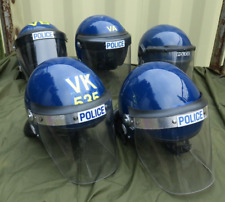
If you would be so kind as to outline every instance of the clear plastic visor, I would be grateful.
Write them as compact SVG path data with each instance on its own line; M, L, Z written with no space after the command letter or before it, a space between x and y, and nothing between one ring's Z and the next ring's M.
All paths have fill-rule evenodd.
M122 67L121 66L128 71L128 69L126 69L126 64L128 68L130 67L131 59L130 49L130 45L127 45L123 47L113 48L106 49L107 45L106 46L107 43L112 44L121 43L123 42L120 42L125 40L121 40L117 41L111 41L103 43L102 42L102 47L98 47L94 48L89 47L89 43L87 47L86 46L85 42L82 46L81 61L85 63L86 65L95 70L112 70L119 69Z
M78 184L88 184L93 183L106 177L112 174L116 170L117 166L117 157L116 144L114 130L112 120L112 109L104 116L94 120L89 123L88 121L81 124L77 124L64 126L55 126L39 125L39 131L41 139L46 149L53 160L62 174L72 182Z
M86 64L88 66L93 69L98 70L114 70L123 65L126 64L130 65L131 61L130 50L131 41L131 37L129 33L126 32L118 34L110 35L95 36L89 35L91 36L85 35L78 35L76 38L76 44L77 54L80 60Z
M144 63L154 61L162 61L170 63L176 66L182 70L184 72L191 78L192 78L193 69L194 63L194 50L168 50L166 51L162 49L163 50L156 50L152 49L150 50L146 49L148 50L142 55L144 56L139 58L139 63Z
M93 69L95 73L96 73L103 83L106 89L111 92L113 103L113 108L115 109L119 107L116 101L119 95L120 89L125 79L131 70L131 54L130 39L125 40L121 39L113 39L113 40L109 38L108 41L102 42L103 41L85 42L81 43L80 59L89 67Z
M190 135L190 138L184 139L185 138L179 139L173 141L163 140L163 129L153 130L162 135L160 138L152 134L152 129L135 129L134 136L136 148L138 154L141 161L156 183L164 190L172 194L181 195L190 194L204 190L214 183L214 179L212 165L212 150L211 137L209 125L209 118L207 118L202 121L201 128L194 136ZM172 132L176 131L174 127ZM184 128L188 126L181 126Z
M49 59L57 57L67 56L66 43L64 39L53 38L51 39L45 39L41 40L29 41L25 42L18 47L16 49L17 56L19 64L21 65L22 71L25 75L26 79L28 80L30 75L37 66L43 62Z
M119 65L114 69L110 71L104 70L95 70L95 72L99 77L103 83L106 89L111 92L112 99L113 105L113 109L117 109L118 107L118 103L117 101L121 87L124 81L130 72L131 70L131 56L130 47L129 45L125 59L123 62L123 64Z

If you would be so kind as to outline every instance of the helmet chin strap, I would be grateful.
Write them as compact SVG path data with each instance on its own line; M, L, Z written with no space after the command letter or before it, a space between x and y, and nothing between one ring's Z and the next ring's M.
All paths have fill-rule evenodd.
M179 155L187 152L190 151L191 147L191 145L189 141L190 140L181 140L183 141L171 142L164 142L162 143L165 148L170 152L175 155Z

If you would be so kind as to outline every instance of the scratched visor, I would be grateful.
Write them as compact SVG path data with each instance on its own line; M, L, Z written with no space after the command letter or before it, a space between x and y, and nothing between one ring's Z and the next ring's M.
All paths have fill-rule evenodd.
M58 168L65 177L73 183L80 184L90 184L105 178L114 173L117 167L117 154L115 137L113 125L113 112L111 100L106 94L103 100L101 99L88 103L74 107L73 113L47 116L47 115L34 114L34 119L38 126L40 137L46 149Z
M66 43L66 37L64 33L57 30L52 31L54 30L45 31L41 31L33 32L29 32L23 35L22 35L16 39L15 44L16 51L18 62L20 66L21 70L24 74L27 80L33 71L38 65L47 60L53 58L58 57L67 56Z
M212 165L212 147L210 130L209 126L208 107L200 105L201 107L192 111L186 112L165 116L166 112L155 113L154 116L150 114L133 113L133 120L135 129L134 132L134 137L136 149L139 157L146 169L157 184L164 190L172 194L181 195L196 193L205 189L212 185L214 181Z

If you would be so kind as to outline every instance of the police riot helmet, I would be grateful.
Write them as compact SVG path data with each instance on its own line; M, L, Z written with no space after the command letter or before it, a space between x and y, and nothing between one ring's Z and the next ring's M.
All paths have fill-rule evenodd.
M107 92L98 76L89 68L81 62L75 59L67 57L58 57L46 61L40 64L33 72L27 84L25 94L25 105L28 116L28 122L34 134L38 136L43 143L47 151L63 175L72 182L78 184L90 184L102 179L114 173L117 167L117 157L115 137L113 122L113 113L111 95Z
M187 73L190 78L192 77L193 66L195 46L192 45L188 37L183 31L176 27L171 25L167 25L163 24L164 25L158 25L153 27L145 32L142 37L139 43L138 54L138 59L139 65L147 62L158 61L162 61L171 63L178 67L186 73Z
M112 70L124 64L130 64L130 53L131 37L130 35L119 22L111 17L103 15L95 15L87 18L81 23L77 30L75 38L75 45L77 56L81 61L88 65L88 66L97 70Z
M56 27L48 22L40 21L35 21L25 26L20 32L15 42L15 46L20 69L23 73L27 81L31 74L36 67L45 60L57 57L67 56L66 43L66 36L63 32L59 31Z
M180 195L194 193L205 189L210 186L213 182L211 147L211 138L210 134L207 102L189 77L181 70L172 64L158 61L145 63L139 66L132 71L125 80L120 92L119 99L119 114L121 126L123 133L122 135L134 140L135 146L140 159L145 167L150 173L154 180L158 183L161 188L170 193Z

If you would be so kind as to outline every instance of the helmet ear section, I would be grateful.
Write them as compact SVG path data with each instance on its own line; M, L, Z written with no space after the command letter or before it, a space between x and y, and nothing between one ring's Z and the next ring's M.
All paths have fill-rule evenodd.
M114 111L114 121L115 131L116 133L122 141L124 145L125 144L130 143L134 143L134 137L133 139L134 131L131 126L128 126L130 125L126 123L126 118L120 116L119 111L118 109Z
M76 39L75 40L75 46L77 57L80 61L81 59L81 54L82 46L80 41Z
M33 138L39 138L39 134L37 132L37 128L27 120L24 126L24 134L26 137Z
M144 44L139 44L138 53L138 64L140 65L144 63L143 58L144 53L145 55L145 51L146 51L144 46L142 45Z
M125 126L124 125L122 119L119 113L119 110L118 109L114 111L114 125L116 134L118 135L121 140L122 140L123 144L127 144L128 140L127 142L127 136L126 138L127 133L125 128L127 127Z
M36 137L36 135L32 129L31 128L29 121L27 120L24 126L24 132L25 136L30 137Z

